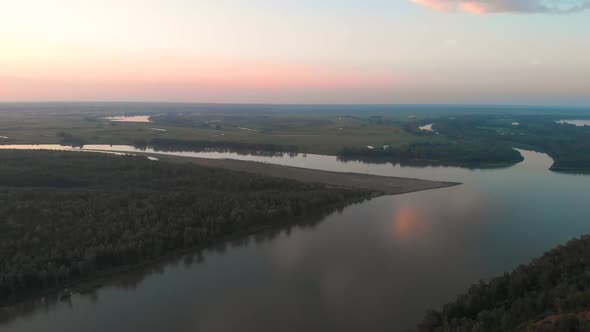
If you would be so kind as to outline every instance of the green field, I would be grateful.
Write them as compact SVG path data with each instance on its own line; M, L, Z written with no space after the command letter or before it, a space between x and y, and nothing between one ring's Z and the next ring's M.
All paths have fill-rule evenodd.
M232 105L138 104L114 103L54 104L0 104L0 144L47 144L58 143L70 145L97 144L123 144L168 149L196 149L204 147L252 151L263 150L336 155L344 159L426 165L453 165L469 167L491 167L511 165L520 162L523 158L512 148L517 147L545 152L555 160L553 170L590 171L590 127L556 124L556 120L566 118L589 118L590 114L584 109L571 109L569 113L533 108L489 108L406 106L306 106ZM152 123L112 122L104 117L122 115L149 115ZM434 124L432 132L417 129L425 124Z
M309 115L301 116L285 114L261 114L209 113L195 112L183 117L184 122L168 123L159 119L158 113L154 113L154 122L146 123L112 122L104 119L105 116L122 114L112 110L83 112L59 111L50 113L43 111L0 111L0 136L10 137L0 141L4 144L25 144L62 143L61 133L67 133L93 144L132 144L136 141L157 138L222 142L238 142L258 144L296 145L300 152L335 155L344 147L389 146L400 146L419 141L429 141L433 138L421 137L410 134L400 127L399 123L377 123L368 118L346 115ZM159 131L151 128L163 129L167 131Z

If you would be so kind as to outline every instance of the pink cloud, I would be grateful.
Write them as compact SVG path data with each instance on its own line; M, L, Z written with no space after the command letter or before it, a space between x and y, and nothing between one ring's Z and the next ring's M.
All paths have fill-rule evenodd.
M489 11L487 7L486 7L481 4L473 2L464 2L462 3L461 4L461 9L465 11L470 12L477 14L484 14L488 12Z
M469 1L463 0L410 0L414 3L428 7L438 11L463 11L478 14L514 12L512 13L547 13L560 14L577 12L590 9L590 0L555 1L541 0L473 0Z
M450 1L430 0L413 0L411 1L417 4L429 7L436 10L443 11L451 10L455 9L456 4L454 4Z

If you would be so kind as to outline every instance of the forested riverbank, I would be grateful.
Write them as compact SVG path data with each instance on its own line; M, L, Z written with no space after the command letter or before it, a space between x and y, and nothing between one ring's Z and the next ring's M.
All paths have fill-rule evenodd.
M35 151L1 151L0 156L0 295L2 305L13 303L23 298L73 285L111 271L151 261L169 254L189 248L206 246L219 239L254 229L283 224L295 219L324 213L357 201L361 201L376 194L368 190L341 188L192 165L149 161L144 157L120 156L86 153Z
M480 142L494 142L499 145L520 147L531 150L541 151L551 156L555 162L550 169L556 171L586 173L590 172L590 126L578 126L571 124L563 124L558 121L560 117L553 115L514 115L510 116L474 115L449 118L448 117L437 119L434 127L440 134L455 140L467 142L473 141ZM572 118L578 118L574 114Z
M408 166L457 166L469 168L488 168L509 166L523 161L523 157L509 145L492 142L465 143L453 142L442 142L440 143L418 144L411 144L401 147L391 147L387 146L383 147L361 148L345 148L340 151L338 155L339 159L345 161L361 161L373 163L393 163Z
M538 331L542 332L555 331L590 331L590 234L570 241L565 245L556 247L528 264L520 266L511 272L486 282L481 281L471 286L465 294L461 295L454 301L445 305L440 311L429 311L420 327L420 331L438 331L442 332L465 331Z

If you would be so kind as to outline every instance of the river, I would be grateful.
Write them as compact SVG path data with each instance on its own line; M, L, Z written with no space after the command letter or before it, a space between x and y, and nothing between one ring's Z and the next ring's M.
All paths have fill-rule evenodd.
M181 257L144 271L118 278L91 294L74 296L67 302L48 300L25 304L2 319L0 330L10 332L69 331L257 331L407 331L413 329L428 308L438 307L454 298L474 282L503 273L578 235L590 232L588 198L590 176L557 173L547 170L553 161L545 154L521 150L525 160L521 164L501 169L472 170L454 167L405 167L354 162L342 163L330 156L262 157L217 153L184 153L192 156L245 159L321 169L462 182L461 186L394 196L385 196L351 206L318 220L311 220L306 224L249 236L206 250ZM93 149L125 152L132 147L86 146Z

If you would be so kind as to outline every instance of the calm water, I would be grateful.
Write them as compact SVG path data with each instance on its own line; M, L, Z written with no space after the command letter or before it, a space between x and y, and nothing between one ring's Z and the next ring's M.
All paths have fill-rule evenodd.
M462 186L395 196L386 196L348 207L319 220L310 220L307 224L251 236L221 246L183 257L140 274L129 275L104 287L91 295L74 295L69 302L40 302L21 308L0 325L0 330L9 332L64 331L330 331L407 331L420 321L426 309L439 306L452 299L475 281L502 273L577 235L590 232L590 225L587 220L590 182L590 176L550 173L551 159L544 154L522 151L526 161L513 167L491 170L472 170L450 167L417 168L357 163L340 163L333 157L313 155L277 158L244 156L214 153L194 155L219 158L228 157L326 169L464 182ZM116 152L126 152L123 147L112 147Z
M562 124L572 124L576 126L590 126L590 120L560 120L556 122Z
M151 116L147 115L142 115L138 116L118 116L108 117L104 118L113 122L130 122L143 123L147 123L152 122L150 119Z
M419 130L428 131L433 131L432 127L433 127L434 124L426 124L428 125L421 126L418 128Z

